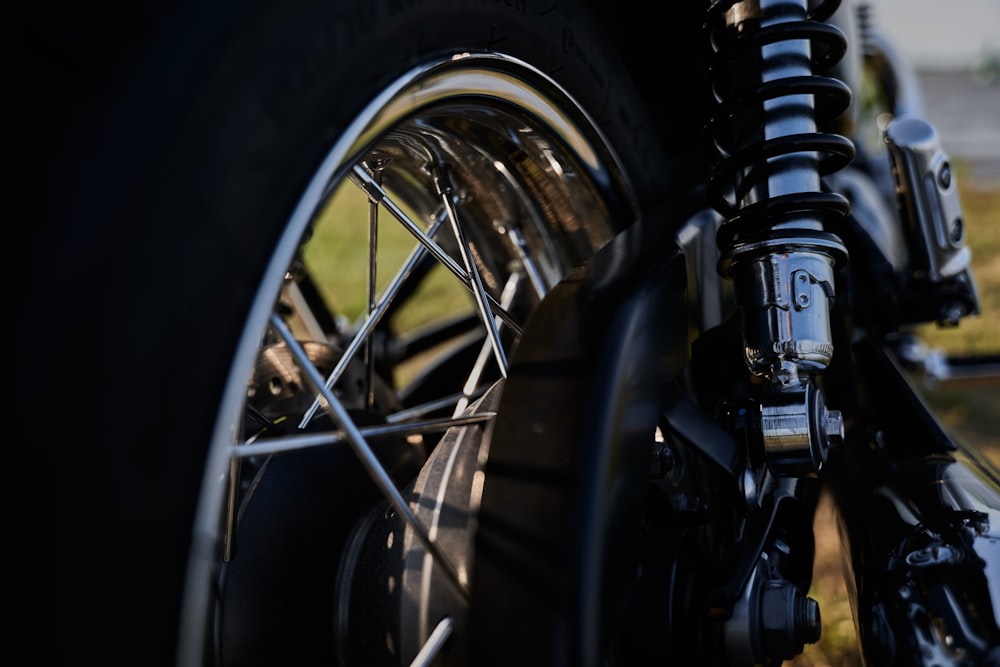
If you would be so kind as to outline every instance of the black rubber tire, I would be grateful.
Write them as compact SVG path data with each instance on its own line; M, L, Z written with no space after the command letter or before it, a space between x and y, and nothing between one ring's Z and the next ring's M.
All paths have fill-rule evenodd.
M7 79L2 152L12 177L3 198L5 229L15 239L6 265L16 302L11 321L17 448L30 454L25 483L11 485L20 507L30 505L9 528L23 549L29 574L10 584L20 613L38 639L28 649L34 663L173 664L180 598L202 463L234 348L271 249L302 190L336 136L383 84L436 53L489 48L525 60L552 76L587 108L615 147L643 207L662 195L663 169L655 138L613 50L579 2L542 3L453 0L358 2L315 0L237 2L200 0L186 3L14 3L5 9Z

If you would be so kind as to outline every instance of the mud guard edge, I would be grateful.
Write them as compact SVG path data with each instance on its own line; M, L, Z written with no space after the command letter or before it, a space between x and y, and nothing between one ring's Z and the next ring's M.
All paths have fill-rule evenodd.
M650 450L666 384L681 371L689 356L685 257L663 230L669 228L661 219L656 226L639 224L619 236L588 263L557 286L534 313L514 354L489 449L477 535L471 616L471 647L475 664L523 664L528 655L533 665L597 665L621 613L623 593L634 576L637 520L648 475Z

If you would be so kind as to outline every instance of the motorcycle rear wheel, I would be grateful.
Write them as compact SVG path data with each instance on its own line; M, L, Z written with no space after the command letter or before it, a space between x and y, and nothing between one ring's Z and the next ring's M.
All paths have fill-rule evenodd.
M359 528L381 500L369 480L391 478L399 493L409 493L421 439L397 427L381 470L365 457L367 429L407 423L409 409L459 392L471 377L461 408L501 382L497 370L518 343L517 332L547 290L642 214L666 178L654 137L621 64L585 10L569 2L537 13L522 3L433 1L411 6L332 2L262 3L240 8L204 3L150 13L138 39L114 40L95 24L82 42L97 77L62 78L47 93L79 112L47 145L66 186L60 199L24 219L25 261L40 278L26 289L28 316L37 328L25 342L45 352L45 367L14 366L27 379L26 395L45 395L51 371L75 369L60 389L76 399L61 408L52 478L55 488L50 552L66 555L52 582L56 630L70 640L50 649L65 659L87 654L147 664L314 662L354 655L327 612L339 590L364 578L337 570L351 548L378 533ZM343 237L326 233L355 179L355 195L380 201L380 231L407 219L424 230L440 223L439 246L425 240L408 245L446 265L443 294L396 284L401 302L445 298L444 312L465 297L456 326L407 338L409 309L391 307L363 343L350 348L372 307L390 291L391 260L379 259L375 300L362 290L361 307L337 304L345 270L316 278L324 268L346 266ZM356 385L329 415L351 445L320 449L268 436L303 416L308 370L287 371L297 343L324 372L356 353L342 370ZM424 447L469 438L480 446L491 422L422 434ZM354 266L369 271L366 229L369 204L364 202ZM464 348L431 361L416 352L461 338ZM319 616L303 622L294 590L306 590ZM291 290L303 267L316 279L319 302L306 282ZM299 499L306 492L321 494L322 512ZM427 612L438 596L430 592L418 612L392 611L390 615ZM74 446L79 427L86 429L93 447ZM362 464L350 460L320 451L360 452ZM453 547L444 556L461 564L467 547ZM256 569L279 561L285 572L279 576ZM22 411L26 421L42 420L45 408ZM447 240L455 220L466 240ZM446 496L454 487L439 482L433 491ZM263 521L258 532L235 524ZM425 645L432 623L412 646ZM462 412L452 402L443 419ZM414 272L432 264L414 260Z
M196 518L196 538L214 548L192 553L181 647L202 646L201 632L213 617L220 636L213 643L221 664L269 663L296 655L297 661L330 660L333 646L344 661L361 664L412 662L439 620L430 614L462 616L465 604L440 602L469 586L467 570L474 568L470 527L449 538L446 515L473 514L474 488L462 488L481 469L476 454L492 419L467 425L458 418L476 414L477 399L493 385L498 390L527 314L564 275L612 238L617 220L630 213L627 191L601 188L622 176L593 126L570 126L563 120L574 108L538 70L506 56L463 53L428 63L395 80L339 139L310 184L279 241L250 313L223 398ZM383 518L352 532L351 527L374 501L365 471L390 501L389 514L405 515L402 492L444 431L441 447L459 438L468 454L452 451L438 481L422 483L406 493L415 516L408 526ZM457 569L449 582L419 572L444 560ZM405 549L372 545L373 535L395 535ZM324 381L329 390L325 424L318 393ZM441 550L435 555L419 543L419 530ZM378 448L379 427L392 431L390 443ZM325 370L310 382L305 365L309 362ZM373 578L390 582L381 600ZM220 548L236 545L220 565ZM280 556L271 553L275 542L283 544ZM390 560L371 570L370 560ZM347 203L352 194L367 206Z

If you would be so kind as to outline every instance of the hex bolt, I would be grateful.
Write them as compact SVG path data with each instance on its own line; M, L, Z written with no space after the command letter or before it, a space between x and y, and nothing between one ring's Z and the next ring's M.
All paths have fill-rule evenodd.
M949 236L952 243L956 245L960 244L963 240L964 236L964 223L962 218L958 217L953 220L950 228L950 232Z
M676 459L674 453L671 448L662 442L654 442L651 460L650 477L663 479L676 466Z
M919 568L923 568L954 564L962 561L963 557L961 551L954 548L950 545L936 543L923 548L917 549L907 554L905 560L908 565Z
M762 594L760 611L763 631L765 658L774 661L780 661L790 659L801 652L804 644L817 642L820 637L821 631L821 622L819 606L815 600L801 594L791 581L781 579L768 582Z
M833 444L843 442L845 434L842 413L838 410L829 410L824 408L825 412L822 427L823 435L829 445Z
M947 162L940 168L938 175L938 181L940 186L944 189L948 189L952 182L952 174L950 166Z

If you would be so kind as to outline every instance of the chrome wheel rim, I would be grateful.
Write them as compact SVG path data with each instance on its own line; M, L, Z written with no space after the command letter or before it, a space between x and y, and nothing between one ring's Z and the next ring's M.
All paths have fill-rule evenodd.
M184 596L179 663L202 664L211 638L219 569L232 555L241 491L234 478L241 462L323 447L349 446L412 534L461 591L468 575L456 570L453 555L442 553L368 443L384 435L427 437L494 418L492 413L470 413L466 408L502 378L526 317L550 288L634 218L636 209L620 166L593 120L552 80L525 63L497 54L465 54L439 60L408 72L372 100L329 151L288 222L261 283L236 350L209 451L196 516ZM291 361L310 400L284 415L297 420L297 432L276 435L246 429L247 413L264 390L280 396L280 382L260 382L264 352L279 354L278 366ZM360 197L364 231L363 257L360 286L337 285L341 261L318 245L343 246L345 198ZM445 289L465 295L464 310L443 323L419 321L427 300L452 298L423 287L411 289L414 274L429 266ZM457 377L462 383L443 387L455 372L443 372L429 351L462 337L476 360ZM297 280L308 274L326 305L353 291L354 306L334 305L337 331L310 314ZM359 380L364 396L349 399L380 416L379 424L358 424L340 389L348 376ZM444 622L428 633L418 658L431 660L452 626ZM397 260L384 260L384 237L401 234L411 245ZM337 348L322 373L315 363L329 344ZM324 413L331 420L331 429L307 429ZM375 386L395 404L375 407ZM376 369L375 359L393 358L391 373ZM388 322L410 318L409 326L389 327Z

